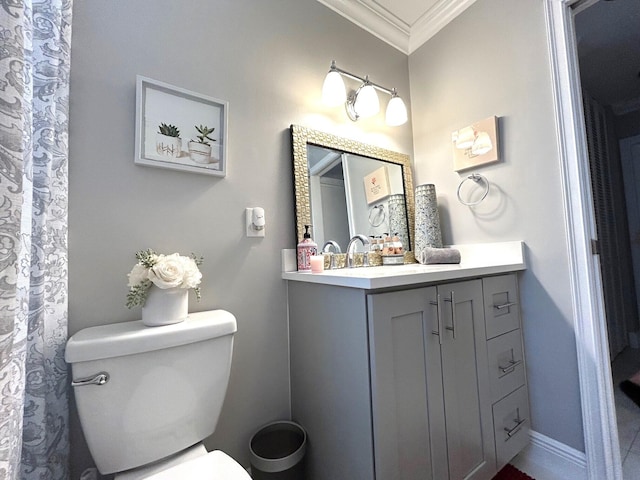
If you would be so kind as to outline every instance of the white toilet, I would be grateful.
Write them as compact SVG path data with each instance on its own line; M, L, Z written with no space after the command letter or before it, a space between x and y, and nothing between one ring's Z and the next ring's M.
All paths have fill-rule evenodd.
M99 471L104 474L116 473L116 480L151 479L156 480L183 479L250 480L248 473L230 457L220 451L207 452L201 441L214 432L223 403L229 379L236 320L231 313L221 310L192 313L184 322L158 327L148 327L137 321L93 327L82 330L71 337L67 343L65 360L72 365L73 385L81 425L91 453Z

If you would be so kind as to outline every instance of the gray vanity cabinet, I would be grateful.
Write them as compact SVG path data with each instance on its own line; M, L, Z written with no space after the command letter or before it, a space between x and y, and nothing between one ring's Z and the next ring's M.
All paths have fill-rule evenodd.
M491 479L495 471L494 441L489 387L482 287L480 279L417 289L369 295L371 372L376 478L409 480L428 479Z
M306 480L373 480L377 478L374 472L372 421L366 294L364 290L312 283L289 281L288 285L290 356L291 402L292 419L304 427L308 435L308 443L305 458Z
M524 429L516 431L512 420L527 404L526 386L517 373L510 380L490 378L490 347L492 340L502 368L505 349L511 353L513 342L521 348L518 313L514 327L504 316L516 313L516 306L487 309L486 301L505 303L502 292L496 295L486 291L494 284L475 279L428 286L381 291L293 281L288 282L289 296L291 392L292 417L308 431L307 480L460 480L465 479L488 480L521 448ZM495 437L508 430L515 432L516 441L505 441L506 447L496 446ZM497 322L503 325L488 333L487 312L498 312ZM519 363L513 370L517 372L525 367Z

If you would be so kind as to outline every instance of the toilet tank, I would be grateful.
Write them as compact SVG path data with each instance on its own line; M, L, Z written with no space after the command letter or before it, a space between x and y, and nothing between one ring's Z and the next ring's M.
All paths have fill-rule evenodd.
M93 384L73 387L79 416L86 440L97 467L104 474L128 470L169 456L201 441L214 432L224 400L229 378L236 319L231 313L221 310L191 313L183 323L147 328L141 320L87 328L70 337L66 347L65 360L71 364L74 383L106 373L109 380L101 385Z

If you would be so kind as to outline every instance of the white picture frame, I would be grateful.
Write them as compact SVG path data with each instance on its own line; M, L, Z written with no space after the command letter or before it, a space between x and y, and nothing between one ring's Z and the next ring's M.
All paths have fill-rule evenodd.
M226 176L227 160L228 102L145 77L138 75L136 79L136 109L135 154L134 163L139 165L212 175L222 177ZM162 124L164 131L170 135L161 134ZM207 129L198 131L202 126ZM214 129L206 135L208 129Z

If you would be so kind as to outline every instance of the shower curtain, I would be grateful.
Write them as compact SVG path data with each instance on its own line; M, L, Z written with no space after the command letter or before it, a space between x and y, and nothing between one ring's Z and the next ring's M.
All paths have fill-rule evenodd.
M68 478L68 411L66 367L63 356L67 333L67 238L68 98L72 0L0 0L0 479L40 479L63 480Z

